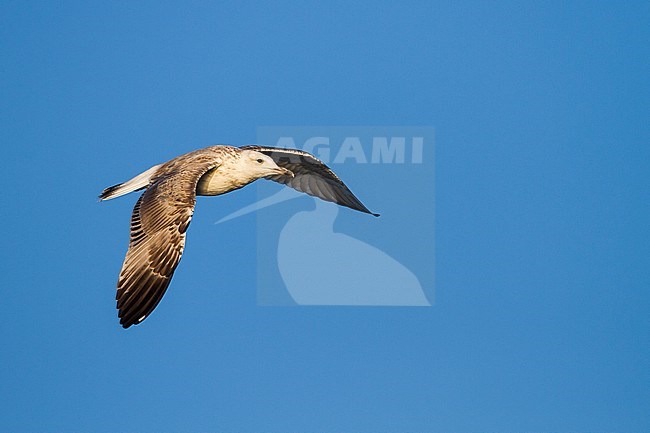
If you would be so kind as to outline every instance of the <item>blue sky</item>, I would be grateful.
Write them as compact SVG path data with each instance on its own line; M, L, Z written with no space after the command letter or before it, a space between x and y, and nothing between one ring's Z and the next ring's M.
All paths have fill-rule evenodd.
M2 144L2 326L0 430L15 432L144 432L288 432L520 432L644 432L650 429L648 196L650 192L649 7L647 2L533 2L285 3L229 2L3 2L0 6L0 137ZM432 308L259 307L256 303L256 215L233 220L227 228L212 223L257 199L254 187L220 198L201 199L188 235L188 248L168 294L152 317L134 329L120 329L114 308L114 286L128 240L128 220L136 196L98 204L100 190L181 153L216 143L253 143L260 125L418 125L435 127L435 259L414 251L409 261L435 266L435 302ZM414 221L433 220L405 179L377 198L382 215L391 214L390 194L410 195ZM371 242L382 243L382 233L364 229ZM344 168L342 176L354 177L353 168Z

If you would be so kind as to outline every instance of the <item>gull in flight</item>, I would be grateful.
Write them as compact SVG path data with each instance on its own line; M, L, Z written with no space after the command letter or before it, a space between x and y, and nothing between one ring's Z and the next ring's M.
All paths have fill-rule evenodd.
M217 145L194 151L177 157L165 163L154 166L128 181L106 188L98 198L103 201L144 189L133 210L131 219L129 247L118 279L116 299L120 324L125 328L141 323L158 305L170 283L174 272L181 258L185 244L185 234L192 217L197 196L212 196L224 194L241 188L257 179L264 178L280 183L312 196L376 216L365 207L331 169L311 154L300 150L257 146L253 145L240 147Z

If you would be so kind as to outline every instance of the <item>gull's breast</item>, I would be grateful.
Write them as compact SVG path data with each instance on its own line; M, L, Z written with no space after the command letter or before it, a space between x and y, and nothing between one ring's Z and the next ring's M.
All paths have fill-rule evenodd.
M214 196L224 194L242 187L251 182L252 180L241 178L241 176L236 176L235 171L227 170L225 167L221 166L209 171L200 178L197 184L196 195L205 196Z

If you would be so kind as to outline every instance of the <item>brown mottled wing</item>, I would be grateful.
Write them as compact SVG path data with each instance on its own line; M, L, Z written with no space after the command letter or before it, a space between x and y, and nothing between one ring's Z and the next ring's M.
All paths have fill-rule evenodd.
M172 166L170 172L153 181L139 199L134 208L131 220L131 234L129 246L118 281L116 298L120 324L125 328L143 321L155 308L162 298L170 282L184 250L186 232L191 220L196 199L196 185L200 176L216 165L208 163L202 164L191 170L177 170Z
M251 145L242 147L242 149L254 150L270 156L279 166L290 170L294 173L294 177L279 175L266 178L276 182L281 183L312 196L376 216L380 216L367 209L330 168L314 156L307 152L295 149L286 149Z

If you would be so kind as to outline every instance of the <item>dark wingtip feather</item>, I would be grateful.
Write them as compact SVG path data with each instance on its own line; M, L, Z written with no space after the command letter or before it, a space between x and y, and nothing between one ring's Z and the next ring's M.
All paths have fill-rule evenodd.
M133 317L126 314L123 310L119 310L118 312L118 316L120 320L119 322L121 326L125 329L127 329L132 326L140 323L142 323Z

